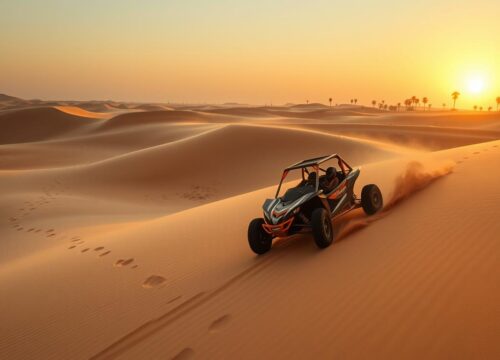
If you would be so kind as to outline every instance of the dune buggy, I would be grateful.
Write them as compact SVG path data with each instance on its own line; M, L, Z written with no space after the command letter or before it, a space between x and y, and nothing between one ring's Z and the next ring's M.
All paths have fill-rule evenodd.
M362 188L360 199L355 195L353 189L360 172L360 168L352 168L337 154L325 156L304 160L285 168L274 199L266 199L263 205L264 217L255 219L250 222L248 229L248 241L251 249L257 254L263 254L271 249L273 239L277 237L284 237L299 232L312 230L314 241L319 248L326 248L334 241L334 232L331 220L361 206L367 215L372 215L379 211L383 205L382 195L378 187L372 183ZM295 186L281 193L284 181L292 171L300 171L302 180ZM325 168L319 166L329 161L337 163L338 169L333 166Z

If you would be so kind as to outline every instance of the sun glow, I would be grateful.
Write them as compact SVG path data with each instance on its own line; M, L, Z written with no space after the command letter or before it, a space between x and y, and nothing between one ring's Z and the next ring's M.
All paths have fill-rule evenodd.
M467 83L467 88L469 92L475 94L479 94L484 91L485 87L485 82L484 77L476 75L468 78Z

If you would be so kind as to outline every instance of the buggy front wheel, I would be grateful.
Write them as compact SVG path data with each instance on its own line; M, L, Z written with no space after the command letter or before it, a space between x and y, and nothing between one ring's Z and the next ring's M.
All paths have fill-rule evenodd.
M259 255L263 254L267 252L271 249L272 243L272 236L266 232L264 230L262 226L264 223L264 219L260 218L256 218L251 221L248 228L248 239L249 245L252 251Z
M333 240L333 230L332 221L329 214L327 210L323 208L317 208L312 212L311 221L312 229L314 240L316 244L319 248L325 248L332 244Z

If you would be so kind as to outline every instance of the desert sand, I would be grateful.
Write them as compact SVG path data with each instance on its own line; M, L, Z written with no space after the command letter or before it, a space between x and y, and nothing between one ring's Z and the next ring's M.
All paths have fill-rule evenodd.
M271 358L296 359L316 358L367 359L494 359L500 357L500 293L499 243L500 226L500 113L435 112L391 113L367 107L345 105L332 108L319 104L270 107L118 103L114 102L42 102L2 96L0 100L0 242L0 359L248 359ZM352 165L362 168L357 190L367 183L378 183L385 197L385 210L371 218L356 210L335 221L336 242L329 248L319 251L308 233L277 240L270 253L257 257L247 245L247 227L250 219L261 216L262 201L273 196L283 168L301 159L338 152Z

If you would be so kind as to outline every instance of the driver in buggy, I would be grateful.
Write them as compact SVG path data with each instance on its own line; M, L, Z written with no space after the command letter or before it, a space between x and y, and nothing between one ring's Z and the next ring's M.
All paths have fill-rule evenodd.
M311 186L315 187L317 174L317 173L313 171L309 173L307 179L304 179L297 184L296 187L298 188L307 186ZM321 177L320 178L321 180Z
M324 193L329 193L337 187L340 182L340 180L338 176L337 171L334 167L328 167L326 171L325 170L325 175L319 176L319 188L323 190ZM316 184L317 172L310 172L307 179L300 182L296 187L311 186L315 186Z
M338 185L340 181L337 175L337 170L333 167L328 167L325 174L325 175L319 177L319 185L321 189L322 189L324 193L329 193L335 189Z

